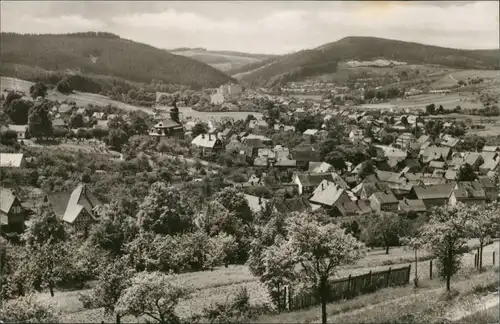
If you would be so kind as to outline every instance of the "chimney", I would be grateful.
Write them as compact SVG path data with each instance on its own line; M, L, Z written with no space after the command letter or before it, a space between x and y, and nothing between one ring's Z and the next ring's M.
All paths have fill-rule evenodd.
M208 137L209 135L209 142L211 139L211 134L209 132Z
M262 205L262 199L263 198L259 197L259 205Z
M322 190L324 190L324 182L322 182L321 185Z
M205 134L202 134L202 139L206 138L205 137Z

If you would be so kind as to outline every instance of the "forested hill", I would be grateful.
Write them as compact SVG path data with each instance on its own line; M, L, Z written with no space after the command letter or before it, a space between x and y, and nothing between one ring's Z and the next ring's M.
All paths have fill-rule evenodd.
M277 58L266 64L259 64L253 67L253 72L246 67L239 71L232 70L227 73L233 74L247 72L241 79L246 82L255 85L265 85L270 86L282 84L289 81L297 81L308 77L335 72L339 62L354 60L363 61L382 59L418 64L431 64L450 68L467 69L499 69L499 50L462 50L380 38L370 37L348 37L335 42L326 44L316 48L302 51Z
M1 50L2 64L18 64L51 71L76 71L80 73L120 77L131 81L149 83L152 79L161 80L165 83L187 85L195 88L204 87L214 87L232 80L228 75L206 64L190 58L169 53L151 46L123 39L116 35L109 33L99 33L90 32L84 33L53 35L55 34L37 35L29 34L1 33Z

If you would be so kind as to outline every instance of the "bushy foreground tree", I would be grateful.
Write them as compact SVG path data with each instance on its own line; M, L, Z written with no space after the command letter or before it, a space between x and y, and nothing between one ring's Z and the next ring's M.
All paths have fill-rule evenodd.
M35 301L33 296L24 296L15 299L4 301L0 309L0 321L7 323L57 323L59 322L55 312L49 307L47 307Z
M355 239L352 235L348 234L338 224L322 222L317 215L304 213L297 213L289 219L286 228L286 237L275 241L273 245L264 250L261 260L263 271L259 275L262 281L271 289L275 289L277 285L293 282L306 289L314 289L317 293L321 302L322 324L327 322L326 305L329 300L329 278L334 275L340 265L355 263L363 254L364 245Z

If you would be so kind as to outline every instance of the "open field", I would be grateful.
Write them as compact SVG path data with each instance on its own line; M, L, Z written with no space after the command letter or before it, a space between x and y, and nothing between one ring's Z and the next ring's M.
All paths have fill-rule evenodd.
M431 86L434 89L448 88L456 85L459 80L463 80L465 81L470 78L482 78L486 81L489 80L496 81L500 81L500 71L494 70L459 70L457 71L451 71L449 74L445 75ZM483 83L482 86L487 86L489 83Z
M187 317L198 313L215 302L224 302L241 288L245 287L249 292L251 304L262 305L270 298L266 289L250 272L247 266L232 265L227 268L221 267L212 271L207 271L179 274L179 280L188 283L195 291L189 299L181 302L178 306L177 310L181 316ZM84 310L78 299L79 293L88 293L88 290L61 292L56 292L55 297L51 298L48 292L37 295L38 299L46 303L52 304L54 308L64 314L62 319L66 322L76 321L81 322L95 322L95 319L104 320L102 310L100 309ZM413 251L406 251L402 248L393 248L388 256L384 254L380 248L369 252L366 257L355 266L340 268L335 277L345 277L349 275L357 275L365 273L371 270L376 271L387 270L390 264L397 264L402 267L412 263ZM483 262L486 266L492 263L491 251L498 250L498 242L484 248ZM428 278L429 261L420 261L418 266L421 279ZM463 258L463 264L469 267L473 264L474 254L465 254ZM469 246L474 246L478 240L470 240ZM429 255L421 252L418 257L424 257ZM412 266L412 278L414 275L414 266ZM401 262L404 258L408 261ZM133 322L134 318L129 320Z
M453 110L458 105L463 109L479 109L484 107L481 102L477 101L473 95L465 93L452 93L450 94L425 94L409 97L405 99L398 99L392 100L386 103L374 104L366 104L360 105L361 108L370 109L406 109L417 112L418 110L425 111L425 107L433 102L437 108L442 105L445 110Z

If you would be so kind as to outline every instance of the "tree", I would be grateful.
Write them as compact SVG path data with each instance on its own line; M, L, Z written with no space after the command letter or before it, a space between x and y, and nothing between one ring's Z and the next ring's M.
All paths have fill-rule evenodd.
M22 97L23 96L19 93L14 91L9 91L6 97L4 103L3 101L3 106L4 108L9 106L11 102L17 99L21 99Z
M145 315L157 322L161 324L173 324L181 322L179 318L175 312L175 308L181 298L186 298L190 293L190 289L184 284L179 282L177 276L173 275L166 275L159 272L142 272L135 275L131 280L131 286L125 289L118 301L115 310L118 314L130 314L137 317Z
M192 129L192 136L195 137L199 135L200 134L206 134L208 131L208 125L205 123L200 123L200 122L196 124L195 125Z
M451 286L451 277L457 272L460 267L461 259L460 254L460 250L464 248L466 244L466 239L468 235L468 226L466 217L466 213L459 212L466 207L460 203L455 206L450 206L434 207L431 212L431 216L430 221L422 226L419 237L425 248L436 256L438 260L438 270L441 277L446 280L446 289L449 293Z
M63 222L60 218L55 215L52 208L48 203L43 203L39 209L37 217L33 219L31 226L27 229L22 238L28 246L37 244L54 243L64 242L66 239L66 233Z
M435 114L435 106L434 104L430 104L426 106L426 112L431 115Z
M69 79L67 78L65 78L61 80L56 84L56 88L60 93L65 94L67 95L72 93L73 92L73 88Z
M48 102L46 102L39 104L35 105L30 111L28 119L28 130L31 136L38 138L40 138L52 136L53 131L52 126L52 122L50 118Z
M173 108L170 109L170 116L171 120L172 120L177 123L180 123L179 112L179 110L177 106L177 98L175 98L173 104Z
M139 227L146 231L151 231L158 234L177 234L185 232L193 228L193 214L189 205L181 195L177 189L162 182L155 182L151 187L148 194L140 205L137 216L137 220Z
M58 323L59 321L53 310L49 307L44 306L34 300L33 296L23 296L12 300L8 300L3 302L0 308L0 321L6 323Z
M70 119L69 123L69 127L72 129L75 129L85 127L85 122L83 117L82 114L73 114Z
M128 139L128 135L127 134L124 130L120 129L111 129L108 134L107 143L110 147L119 151L121 150L122 146L126 143Z
M399 243L399 235L403 234L402 220L398 214L390 212L381 212L380 215L375 215L371 217L368 225L364 227L363 234L363 241L369 246L375 246L380 245L385 248L385 253L389 255L389 250L390 246L395 245Z
M483 248L487 241L497 233L500 229L500 210L497 204L488 204L485 209L477 205L469 206L464 206L464 208L459 211L465 215L462 216L468 220L468 229L470 230L471 238L477 238L479 241L479 269L482 269L482 264Z
M96 284L89 295L81 295L80 299L83 303L85 308L98 308L103 307L107 314L114 314L116 318L116 323L120 324L121 316L124 315L115 311L115 308L122 294L131 284L131 279L134 275L134 271L127 267L126 263L121 259L117 259L107 265L101 273L100 273Z
M287 227L288 235L287 239L269 248L274 259L266 261L278 262L287 269L285 273L296 272L289 275L291 280L296 281L304 287L315 289L321 301L322 317L322 323L325 324L327 320L326 305L329 300L329 278L334 275L340 265L355 263L363 254L363 244L359 242L351 235L345 233L344 229L333 223L322 224L315 215L300 213L291 218ZM268 276L270 270L276 273L276 266L265 265L266 271L263 276L266 281L273 280L273 276Z
M11 130L4 130L6 131L2 131L0 135L0 143L1 143L8 146L12 146L16 144L17 142L17 134L15 131Z
M5 112L8 117L9 117L13 124L19 125L23 125L27 124L28 120L29 112L33 104L31 102L21 99L15 99L8 104L10 105L6 105Z
M459 171L457 175L457 181L473 181L477 179L477 176L474 170L470 164L466 163L460 167Z
M48 90L46 85L40 82L37 82L37 83L31 86L30 87L29 92L33 99L35 99L39 97L45 98Z

